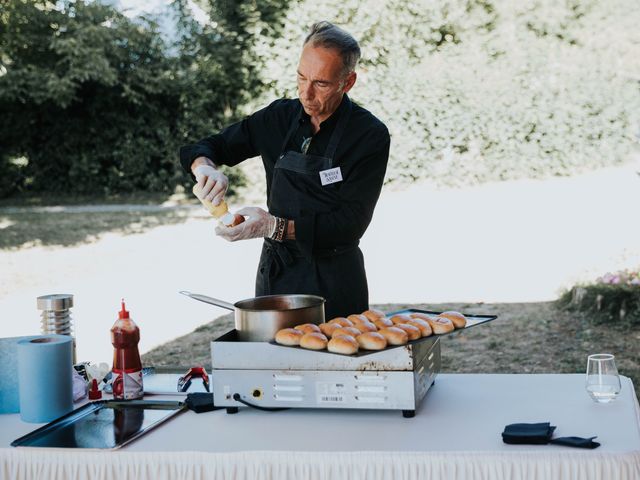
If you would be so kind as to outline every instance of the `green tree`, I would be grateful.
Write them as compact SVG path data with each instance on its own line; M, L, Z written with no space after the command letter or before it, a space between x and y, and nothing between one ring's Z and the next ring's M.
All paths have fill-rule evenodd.
M176 12L180 37L178 43L179 52L180 76L184 88L182 93L181 104L183 108L181 130L184 141L192 141L219 130L229 123L241 118L249 101L263 93L267 87L262 74L265 59L256 50L256 44L267 39L275 39L281 34L286 18L284 14L290 2L286 0L223 1L203 0L199 4L208 14L210 20L203 26L194 20L186 0L175 0L172 4Z
M173 7L177 16L179 39L175 45L165 45L155 22L148 18L129 19L110 6L82 0L9 0L0 12L0 197L24 191L101 194L139 190L172 191L176 185L190 181L177 164L178 145L196 140L241 117L244 104L263 90L259 60L253 52L253 45L263 35L274 35L283 23L280 15L288 3L283 0L269 0L234 2L212 2L204 5L212 19L203 26L194 20L185 0L175 0ZM243 184L237 173L231 172L234 187Z
M179 37L177 43L179 69L177 75L181 86L179 131L181 143L190 143L219 131L227 125L241 119L253 99L259 97L269 86L264 80L265 59L255 46L266 39L275 40L280 35L286 19L284 13L290 3L286 0L222 1L206 0L200 1L199 6L207 12L209 21L202 25L194 19L186 0L174 0L172 6L176 14ZM230 190L247 184L240 169L223 169L230 179Z
M134 23L112 8L96 2L68 1L54 3L44 0L14 0L5 5L0 19L2 30L0 43L2 75L0 79L0 162L13 176L13 186L3 185L2 195L18 189L45 192L107 193L136 190L170 191L177 179L175 164L176 132L179 108L179 93L175 88L175 61L165 55L165 46L154 23L146 18ZM16 157L27 159L20 169L13 167L9 160Z
M295 96L294 72L300 43L310 24L323 18L343 26L359 40L363 55L355 88L351 92L352 98L382 119L390 130L392 140L387 182L409 183L418 180L441 185L458 185L527 177L539 178L570 174L628 161L637 149L640 126L640 90L638 85L640 30L636 25L640 14L640 3L635 0L617 0L606 2L591 0L537 0L531 3L508 0L324 0L302 0L291 5L283 35L273 43L258 44L258 54L271 65L263 73L264 82L272 86L265 98L284 95Z

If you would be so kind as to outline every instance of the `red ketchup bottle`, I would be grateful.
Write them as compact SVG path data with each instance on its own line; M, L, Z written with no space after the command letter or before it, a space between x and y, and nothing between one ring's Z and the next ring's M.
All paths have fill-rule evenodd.
M121 310L118 314L118 318L111 329L111 340L114 347L113 367L112 371L113 379L112 385L113 391L113 398L122 400L139 399L143 397L142 366L138 349L138 344L140 337L140 332L138 327L129 316L129 312L125 308L124 298Z

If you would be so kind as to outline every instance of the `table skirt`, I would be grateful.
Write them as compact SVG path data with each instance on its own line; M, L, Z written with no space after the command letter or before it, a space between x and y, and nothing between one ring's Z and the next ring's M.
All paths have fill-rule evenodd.
M501 453L483 452L394 453L384 452L261 452L223 453L188 452L115 452L93 451L70 452L57 449L0 449L0 478L16 480L41 478L67 480L97 479L102 480L161 480L170 479L215 480L220 479L249 480L291 479L300 480L365 480L461 479L470 480L548 480L636 480L640 478L640 451L621 454L600 454L594 451L558 452L544 452L528 451Z

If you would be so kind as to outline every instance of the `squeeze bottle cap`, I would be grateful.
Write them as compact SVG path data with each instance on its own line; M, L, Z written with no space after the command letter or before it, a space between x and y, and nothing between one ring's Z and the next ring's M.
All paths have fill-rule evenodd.
M126 310L125 305L124 299L122 299L121 304L121 311L118 312L118 318L121 319L128 319L129 317L129 311Z

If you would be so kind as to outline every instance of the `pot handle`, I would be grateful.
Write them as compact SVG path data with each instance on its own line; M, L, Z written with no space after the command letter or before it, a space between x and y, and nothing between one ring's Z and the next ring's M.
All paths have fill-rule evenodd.
M191 298L205 303L215 305L235 312L235 306L228 302L210 297L205 295L192 293L187 291L180 291L179 293Z

